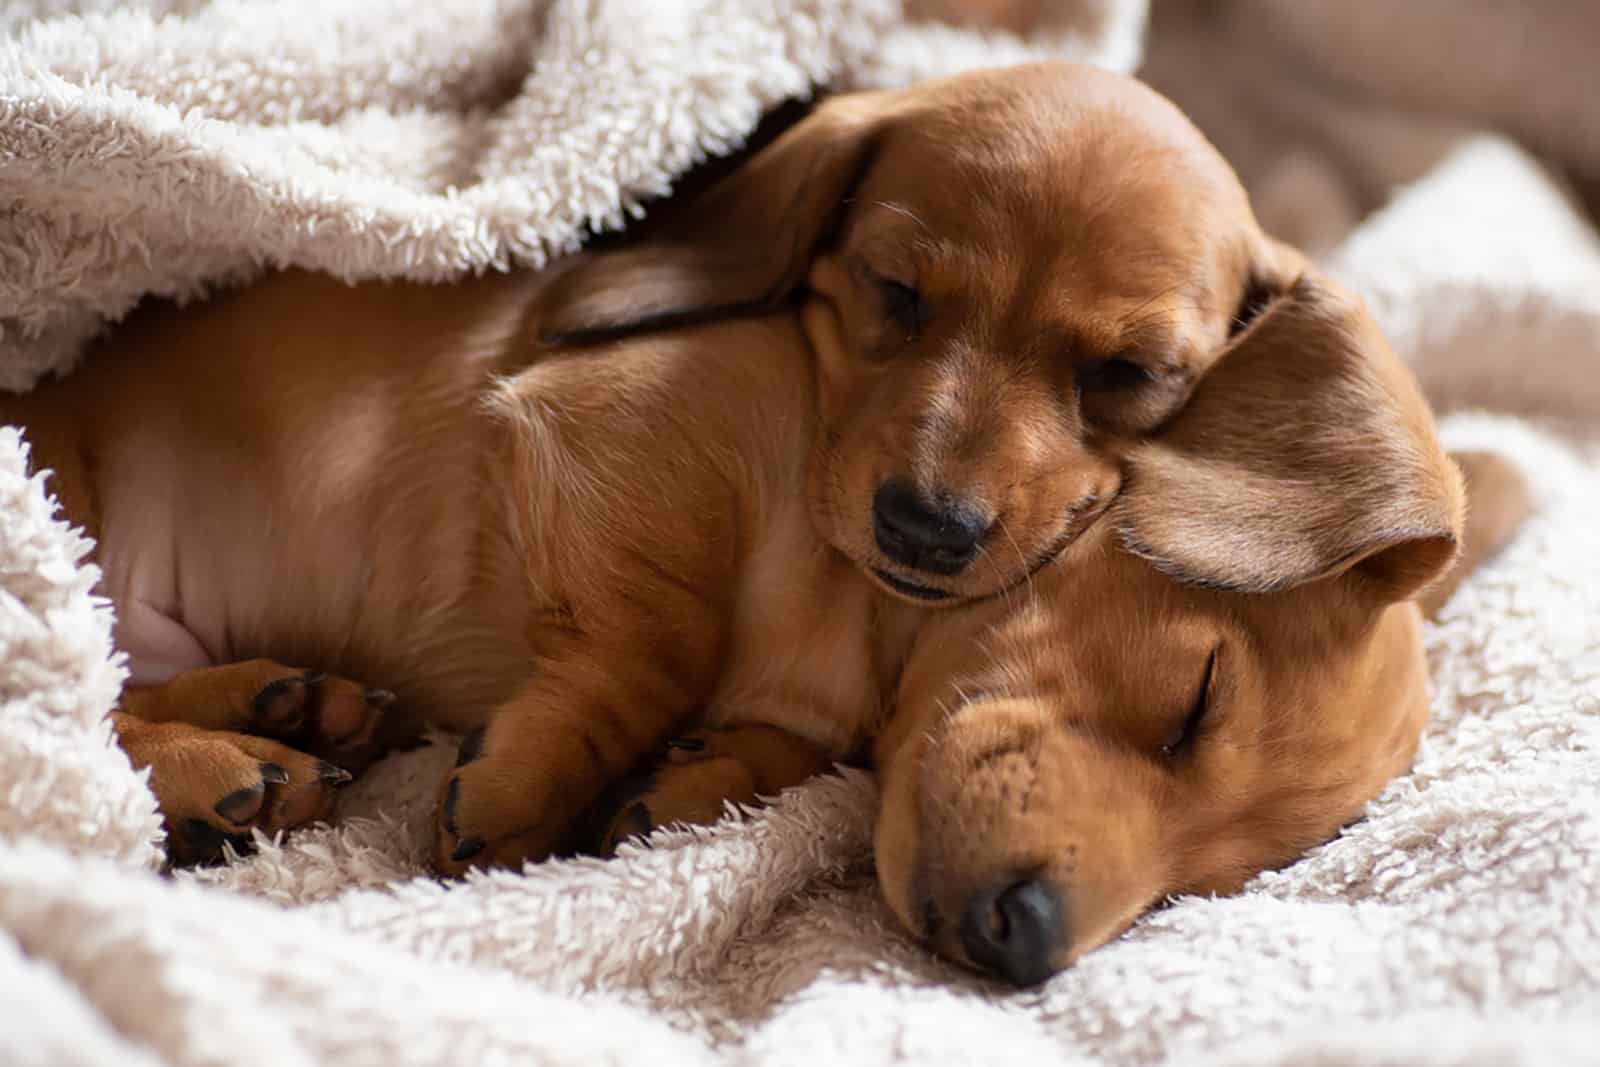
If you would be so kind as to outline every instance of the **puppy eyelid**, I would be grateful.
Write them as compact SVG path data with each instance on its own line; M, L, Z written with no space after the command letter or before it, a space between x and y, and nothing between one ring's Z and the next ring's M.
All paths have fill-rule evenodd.
M1160 752L1163 757L1170 759L1180 755L1190 747L1201 723L1210 709L1216 673L1216 666L1221 648L1218 644L1208 658L1197 697L1178 731L1161 746Z
M886 315L907 331L908 339L915 336L931 317L931 310L917 286L892 276L881 274L867 267L866 274L881 296Z
M1076 373L1076 385L1080 392L1107 392L1135 387L1149 382L1152 377L1150 370L1126 355L1119 355L1106 358L1087 360L1079 363Z
M1258 278L1253 277L1248 279L1238 305L1230 321L1228 335L1230 340L1246 330L1277 298L1280 294L1272 291L1265 282Z

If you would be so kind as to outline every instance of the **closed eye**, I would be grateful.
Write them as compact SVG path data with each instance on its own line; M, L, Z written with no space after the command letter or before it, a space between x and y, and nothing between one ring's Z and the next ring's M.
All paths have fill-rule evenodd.
M907 332L907 336L915 336L931 317L928 306L915 286L893 279L879 276L874 279L883 300L885 313Z
M1076 371L1076 385L1081 392L1109 392L1125 390L1141 385L1151 380L1151 375L1142 365L1122 357L1086 361L1080 364Z
M1176 758L1191 749L1200 726L1210 708L1212 685L1220 647L1213 650L1207 661L1197 695L1180 727L1160 747L1161 756L1170 759Z
M1251 279L1247 284L1230 323L1228 335L1230 339L1241 333L1251 325L1279 295L1268 288L1265 283L1257 279Z

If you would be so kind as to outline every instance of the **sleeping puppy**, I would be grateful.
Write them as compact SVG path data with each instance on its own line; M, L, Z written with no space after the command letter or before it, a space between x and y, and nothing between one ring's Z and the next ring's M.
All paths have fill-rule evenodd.
M1021 985L1036 984L1124 930L1143 912L1173 894L1227 894L1332 836L1412 760L1429 708L1421 614L1440 605L1463 575L1502 546L1531 507L1521 475L1493 454L1458 455L1473 509L1467 521L1459 466L1442 455L1416 384L1361 308L1325 279L1309 274L1271 305L1211 371L1181 415L1128 456L1123 492L1103 520L1018 590L923 619L872 752L882 789L875 862L884 898L901 926L946 957ZM650 786L612 831L716 818L725 782L771 774L740 731L700 730L654 766Z
M1470 568L1500 547L1531 507L1521 476L1492 454L1458 455L1473 509L1466 524L1457 466L1438 453L1420 397L1363 314L1310 281L1263 320L1211 375L1170 429L1129 457L1129 483L1112 514L1040 575L1010 606L987 602L928 620L902 680L893 721L876 742L883 794L875 854L884 897L903 926L949 957L1025 986L1042 980L1126 929L1139 915L1170 896L1227 894L1331 837L1411 762L1430 709L1421 620Z
M520 861L588 843L592 815L604 847L667 822L706 821L870 746L884 787L876 856L885 896L898 920L945 955L1026 985L1066 965L1169 893L1227 891L1330 835L1410 760L1427 708L1416 594L1448 570L1462 540L1462 488L1412 380L1360 307L1311 270L1276 274L1292 256L1269 246L1192 132L1134 83L1072 68L1033 68L827 107L809 122L866 124L814 144L818 168L839 145L858 156L850 216L800 258L809 280L796 305L623 340L586 353L539 344L540 335L619 330L765 304L793 282L726 288L761 272L711 269L698 245L673 242L577 261L556 278L515 274L444 286L356 286L291 272L196 309L148 308L69 379L0 403L0 418L23 424L68 516L92 533L134 677L114 718L121 745L152 776L176 862L209 860L253 829L285 830L329 813L336 786L421 717L472 734L440 789L435 862L443 872ZM894 479L1001 528L1015 552L975 546L987 570L955 569L957 520L878 507ZM936 154L923 138L944 146L942 188L967 187L972 209L945 220L924 177ZM781 140L714 196L736 218L742 186L791 149ZM654 773L628 802L595 805L603 790L652 760ZM621 269L652 301L587 289ZM927 581L964 606L937 613Z
M547 856L598 794L693 718L759 725L760 750L783 754L785 771L738 782L745 793L785 783L865 743L891 691L917 611L1008 590L1047 564L1102 513L1119 486L1121 456L1175 413L1231 335L1298 275L1298 257L1262 236L1233 174L1177 110L1135 81L1086 68L1049 64L961 76L907 91L834 98L630 247L579 256L557 269L431 286L341 285L292 272L185 312L156 306L116 332L71 378L0 404L0 418L22 424L69 518L92 534L133 676L115 720L123 747L151 773L178 861L212 858L253 829L282 830L325 814L337 784L422 719L463 731L489 723L440 792L440 868Z
M541 328L546 337L571 345L679 323L798 308L797 328L817 363L821 434L807 470L807 502L817 534L892 595L931 605L995 594L1045 564L1091 523L1116 493L1120 454L1176 413L1228 338L1299 274L1301 257L1262 235L1233 172L1178 110L1133 80L1089 69L1055 64L968 75L902 92L857 94L831 99L711 190L674 205L641 244L557 264Z

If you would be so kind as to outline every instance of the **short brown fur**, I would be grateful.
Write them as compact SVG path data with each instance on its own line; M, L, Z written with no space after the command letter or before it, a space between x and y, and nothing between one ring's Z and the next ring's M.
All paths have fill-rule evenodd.
M967 76L904 93L831 101L638 247L581 256L547 276L520 274L443 286L343 285L293 271L188 311L156 304L114 334L72 378L0 404L0 418L23 425L69 517L92 533L135 677L116 719L125 748L148 767L181 860L210 858L249 828L285 829L326 813L339 775L421 720L480 734L441 786L436 864L446 872L538 858L576 844L602 790L654 761L655 776L601 828L603 842L779 789L875 741L885 798L877 851L887 899L908 928L969 963L948 922L998 881L1045 874L1070 911L1070 936L1040 958L1052 970L1106 939L1165 891L1226 889L1331 833L1408 760L1427 707L1413 594L1447 567L1460 537L1461 491L1412 382L1358 306L1258 232L1232 174L1172 107L1128 79L1053 65ZM891 563L873 546L872 495L887 477L971 501L993 520L978 566L935 578ZM1213 647L1228 706L1183 767L1154 759ZM903 337L885 282L916 287L918 313ZM1295 426L1321 427L1310 449Z

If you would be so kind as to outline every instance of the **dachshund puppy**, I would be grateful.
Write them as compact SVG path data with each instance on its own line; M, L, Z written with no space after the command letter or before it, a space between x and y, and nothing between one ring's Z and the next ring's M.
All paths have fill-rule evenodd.
M1106 518L1019 589L925 618L913 640L873 756L883 791L874 849L883 896L904 928L948 958L1024 986L1039 982L1123 931L1143 912L1172 894L1226 894L1330 837L1411 762L1429 709L1421 607L1435 608L1465 573L1500 547L1531 508L1521 475L1492 454L1460 455L1474 507L1464 526L1462 477L1435 441L1429 414L1409 374L1360 307L1324 279L1309 274L1271 305L1210 372L1182 414L1128 456L1123 492ZM737 732L704 730L663 757L621 829L716 818L723 783L771 774Z
M1430 709L1421 619L1471 567L1498 549L1530 508L1525 486L1511 466L1486 453L1460 456L1473 506L1465 526L1458 466L1441 455L1416 387L1362 312L1321 280L1307 279L1265 313L1167 429L1128 457L1128 482L1111 515L1007 603L985 601L927 621L904 674L892 723L876 740L883 795L875 852L884 897L901 923L946 956L1024 985L1042 980L1123 931L1143 912L1171 895L1228 893L1329 838L1411 762Z
M901 91L832 98L710 190L671 206L642 243L557 264L540 329L549 338L571 345L688 321L797 309L797 326L817 363L822 432L805 478L812 523L822 539L894 596L934 606L994 594L1043 566L1093 520L1116 493L1119 455L1174 414L1232 334L1299 274L1301 258L1261 234L1234 173L1184 117L1163 99L1129 78L1058 64L975 74Z
M1026 581L1100 516L1119 487L1121 457L1175 414L1231 336L1298 275L1298 257L1263 236L1231 171L1175 108L1135 81L1088 68L1046 64L962 76L910 90L833 98L630 246L577 256L555 269L432 286L340 284L293 272L182 312L156 305L113 334L71 378L0 403L0 418L23 425L68 517L91 533L133 677L115 720L123 746L151 774L178 861L214 858L253 829L288 829L327 812L336 786L423 718L460 731L485 725L440 793L440 869L536 859L564 846L590 802L690 721L751 726L758 750L783 754L783 767L736 783L748 795L783 785L866 743L890 697L919 609L992 595Z
M68 379L0 403L0 418L23 424L68 516L92 533L134 677L114 720L122 746L151 773L177 863L212 859L253 829L284 830L328 814L337 786L421 718L472 733L440 789L435 864L447 874L620 839L672 822L705 822L870 747L883 785L876 858L886 900L903 926L947 956L1024 985L1048 977L1172 892L1226 892L1331 835L1411 759L1428 707L1416 595L1449 570L1463 537L1463 490L1412 379L1358 304L1258 233L1231 175L1176 113L1130 81L1070 67L1033 67L828 104L637 247L581 256L552 275L499 275L449 286L355 286L294 272L190 310L149 307ZM1515 525L1515 506L1490 507L1485 546ZM653 772L623 799L601 795L643 765ZM638 333L587 351L540 342Z

